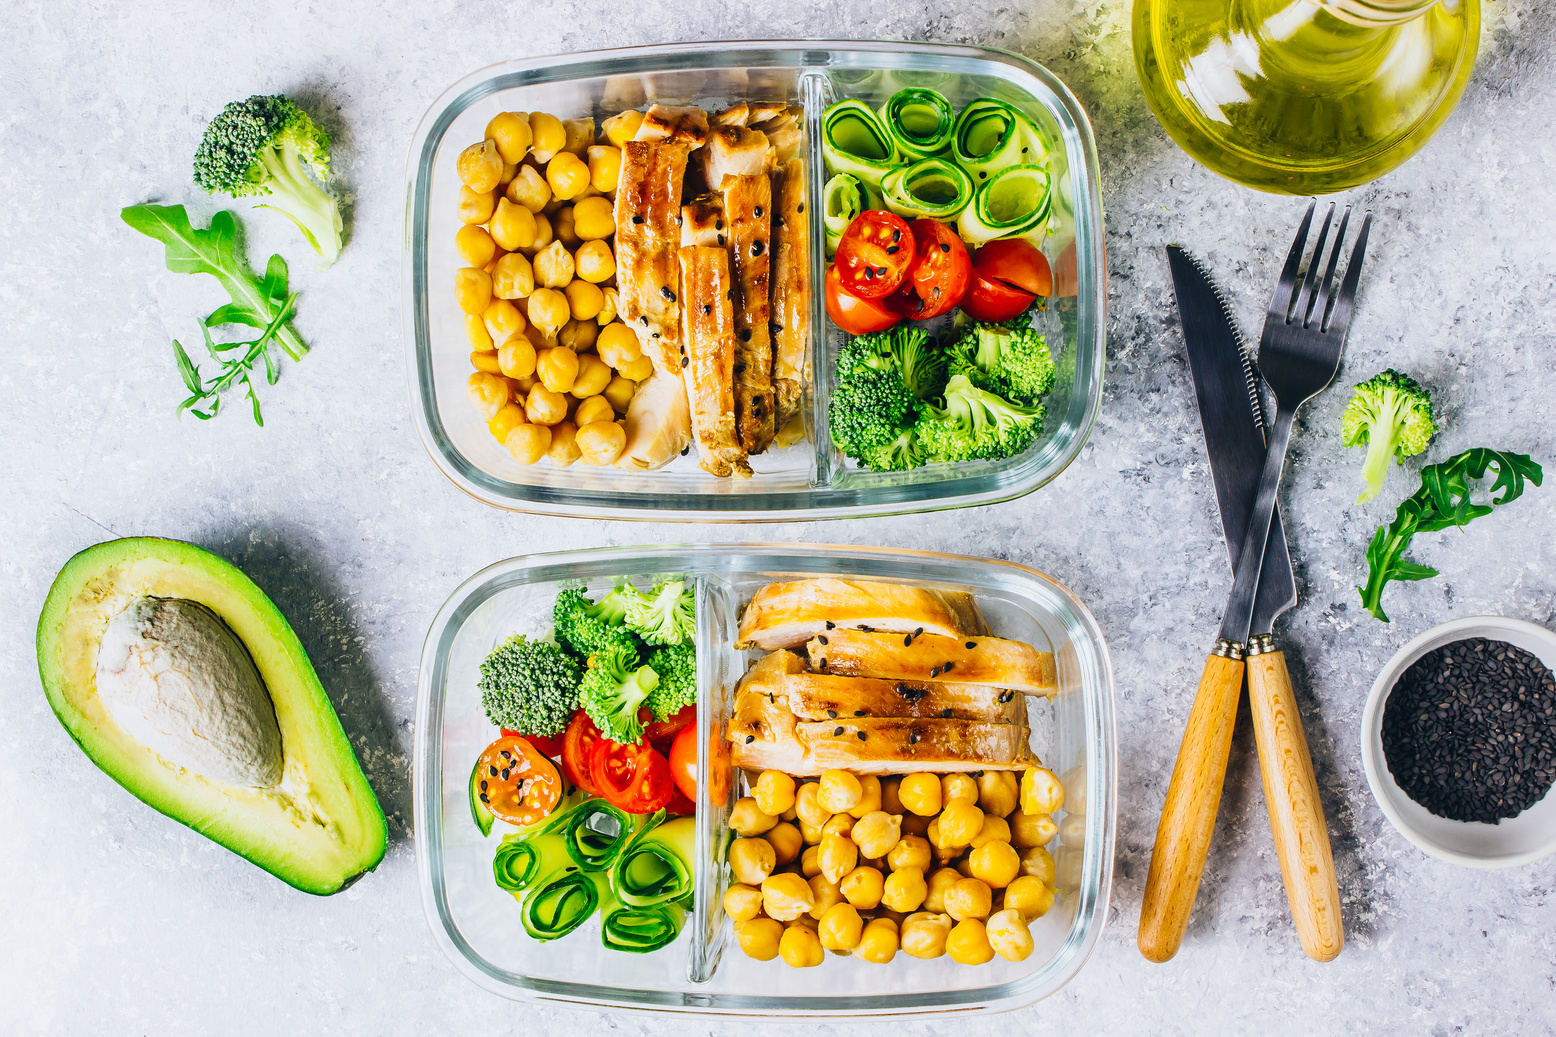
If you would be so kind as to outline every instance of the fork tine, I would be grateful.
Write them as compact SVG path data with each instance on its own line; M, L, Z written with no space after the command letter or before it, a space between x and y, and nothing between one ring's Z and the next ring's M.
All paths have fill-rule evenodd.
M1322 329L1326 334L1343 338L1352 315L1354 302L1373 215L1368 211L1364 219L1341 286L1328 325Z
M1312 310L1303 326L1308 327L1316 320L1321 330L1326 322L1326 311L1333 297L1334 277L1339 257L1343 247L1351 209L1348 205L1344 210L1336 235L1332 252ZM1315 254L1314 267L1322 257Z
M1315 197L1311 201L1297 232L1286 262L1273 293L1267 311L1268 318L1278 316L1283 323L1289 320L1298 272L1308 234L1317 202Z
M1310 320L1314 298L1314 286L1318 269L1322 262L1336 205L1332 202L1328 209L1315 246L1314 251L1297 298L1295 307L1288 315L1288 322L1297 321L1301 327L1307 327Z

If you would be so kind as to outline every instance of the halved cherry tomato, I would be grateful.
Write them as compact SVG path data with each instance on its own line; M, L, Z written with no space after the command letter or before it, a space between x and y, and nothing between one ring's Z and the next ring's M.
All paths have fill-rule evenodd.
M860 335L888 329L902 320L900 296L891 296L881 299L864 299L852 294L842 284L836 266L828 266L825 284L825 297L827 313L834 323L847 334Z
M910 224L915 246L914 258L900 292L903 298L906 316L914 320L925 320L945 314L960 303L967 290L970 278L971 263L964 243L950 227L933 219L919 218Z
M913 234L906 221L892 213L880 210L868 210L858 214L841 237L834 261L844 287L855 296L866 299L881 298L892 294L903 283L915 253Z
M589 772L589 766L594 748L604 737L584 710L580 709L575 714L563 736L561 759L562 771L567 780L586 793L592 795L599 795L600 791Z
M682 794L694 801L697 794L697 747L695 725L682 729L675 739L671 747L668 758L672 779Z
M974 266L969 287L961 302L961 309L974 320L993 322L1009 320L1025 311L1038 298L1035 294L1008 286L1003 282L986 279Z
M678 786L673 789L670 802L665 808L670 815L685 816L695 815L696 811L695 802L687 796Z
M489 745L480 756L478 764L477 789L480 800L495 817L519 826L534 824L549 815L560 800L562 781L557 769L522 737L504 735Z
M644 737L653 747L664 753L668 754L670 746L676 738L687 726L695 723L696 714L695 705L688 705L666 721L645 722Z
M973 261L973 268L988 281L1003 282L1006 286L1033 294L1048 297L1053 295L1053 275L1048 260L1036 246L1024 239L1002 239L989 242L979 249Z
M561 751L564 732L560 734L548 736L522 735L518 732L508 729L502 729L502 734L506 736L523 737L540 753L548 758L556 759Z
M623 745L603 738L593 747L590 770L591 778L598 784L600 794L610 803L630 813L641 814L652 813L669 805L674 788L668 763L663 755L645 744Z

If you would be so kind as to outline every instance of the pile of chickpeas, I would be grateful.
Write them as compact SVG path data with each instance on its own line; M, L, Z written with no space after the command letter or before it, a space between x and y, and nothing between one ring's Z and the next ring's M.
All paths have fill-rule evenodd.
M1021 962L1034 951L1029 922L1044 915L1054 903L1055 861L1045 847L1058 831L1051 814L1064 804L1061 780L1044 767L1023 772L990 771L975 775L918 773L881 779L834 769L802 784L781 771L764 771L731 811L729 826L736 836L727 854L733 880L722 901L744 954L764 961L779 957L793 967L814 967L831 951L882 964L892 961L899 950L912 958L931 959L946 955L959 964L982 965L996 957Z
M520 464L533 464L545 455L553 466L610 465L621 455L627 437L621 420L639 384L654 372L634 333L618 319L612 195L616 192L623 143L634 136L643 115L631 110L606 120L598 141L593 118L563 120L546 113L503 112L490 121L483 140L460 153L457 249L466 266L455 271L455 291L472 349L468 396L491 432Z

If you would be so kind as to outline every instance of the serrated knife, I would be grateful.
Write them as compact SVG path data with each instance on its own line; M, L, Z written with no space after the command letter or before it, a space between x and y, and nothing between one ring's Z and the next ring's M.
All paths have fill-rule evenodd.
M1306 952L1317 960L1332 960L1343 944L1337 884L1310 757L1282 654L1276 650L1270 633L1275 619L1296 602L1294 579L1279 513L1274 517L1254 605L1246 668L1262 778L1276 847L1298 935ZM1175 954L1186 931L1214 829L1245 667L1241 655L1233 651L1210 658L1198 689L1168 791L1147 882L1138 940L1143 955L1163 962ZM1265 428L1258 380L1226 302L1202 268L1177 246L1167 249L1230 561L1234 572L1254 503L1265 454Z

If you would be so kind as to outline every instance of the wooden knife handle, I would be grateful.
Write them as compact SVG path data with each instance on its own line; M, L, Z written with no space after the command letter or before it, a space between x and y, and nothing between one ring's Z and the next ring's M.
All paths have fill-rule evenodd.
M1265 651L1249 655L1246 663L1251 708L1263 787L1275 846L1292 914L1302 947L1315 961L1326 962L1335 958L1343 948L1344 936L1338 887L1326 825L1306 738L1283 656L1281 651Z
M1151 961L1165 962L1176 953L1185 934L1208 853L1225 778L1244 670L1239 646L1219 641L1216 654L1209 655L1197 690L1170 782L1156 837L1144 897L1137 941L1142 954Z

